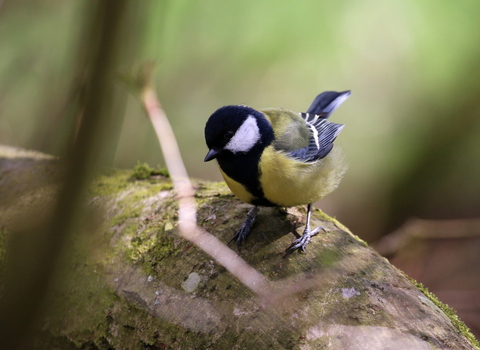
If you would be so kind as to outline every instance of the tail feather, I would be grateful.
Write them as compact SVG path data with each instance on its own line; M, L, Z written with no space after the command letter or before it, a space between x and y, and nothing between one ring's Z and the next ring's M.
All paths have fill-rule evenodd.
M323 118L328 118L333 111L337 108L350 96L351 92L349 90L341 92L329 91L324 92L318 95L312 103L310 107L307 111L307 113L314 114L318 115Z

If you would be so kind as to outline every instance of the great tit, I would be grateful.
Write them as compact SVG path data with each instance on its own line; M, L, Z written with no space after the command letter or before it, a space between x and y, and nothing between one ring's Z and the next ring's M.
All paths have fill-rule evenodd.
M258 212L258 206L268 206L289 207L308 204L307 211L306 226L302 236L294 241L286 250L287 255L297 250L305 251L305 247L310 241L323 227L310 230L310 222L312 203L322 198L337 187L346 169L341 153L337 148L333 149L333 143L344 126L327 120L331 113L350 96L350 91L339 92L327 91L317 96L306 113L298 113L284 108L271 108L256 110L244 105L234 105L221 107L211 115L205 126L205 139L209 150L204 161L217 160L224 180L233 193L243 201L254 206L248 213L244 222L233 238L239 247L246 239L252 227Z

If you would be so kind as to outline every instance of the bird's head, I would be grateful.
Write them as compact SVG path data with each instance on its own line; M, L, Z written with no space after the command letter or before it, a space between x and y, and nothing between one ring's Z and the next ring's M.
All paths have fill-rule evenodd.
M209 161L213 159L227 155L233 155L246 154L255 150L262 149L268 145L273 141L274 136L272 128L269 122L261 112L246 106L234 105L221 107L211 115L205 126L205 138L209 151L205 157L205 161Z

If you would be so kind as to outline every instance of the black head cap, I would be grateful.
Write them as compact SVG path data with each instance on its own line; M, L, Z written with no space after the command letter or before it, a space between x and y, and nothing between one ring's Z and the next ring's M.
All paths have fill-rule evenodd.
M266 119L262 113L250 107L238 105L223 106L212 114L206 124L205 129L205 138L207 146L210 150L205 159L205 162L215 158L222 153L245 153L251 150L257 144L263 144L265 148L273 139L273 131L270 124Z

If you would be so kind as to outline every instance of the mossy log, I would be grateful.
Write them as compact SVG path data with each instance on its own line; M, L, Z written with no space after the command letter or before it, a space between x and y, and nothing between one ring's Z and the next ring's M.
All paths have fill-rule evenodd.
M172 185L168 177L153 174L142 180L137 179L132 170L109 170L91 183L88 202L90 219L73 234L61 278L63 282L52 295L37 343L39 349L332 349L476 349L475 341L452 312L339 223L318 210L314 212L313 223L324 227L327 231L315 237L307 248L307 254L293 254L283 259L284 252L295 237L292 232L305 222L304 208L289 208L286 212L275 208L262 208L250 237L239 253L244 260L270 280L294 292L276 300L262 300L209 256L177 234L177 206ZM48 203L55 194L55 187L49 174L55 160L32 153L14 154L23 151L2 147L0 151L0 192L9 194L9 206L0 206L0 218L5 229L2 234L15 234L15 215L43 202ZM198 223L227 244L250 208L234 197L223 183L195 181Z

